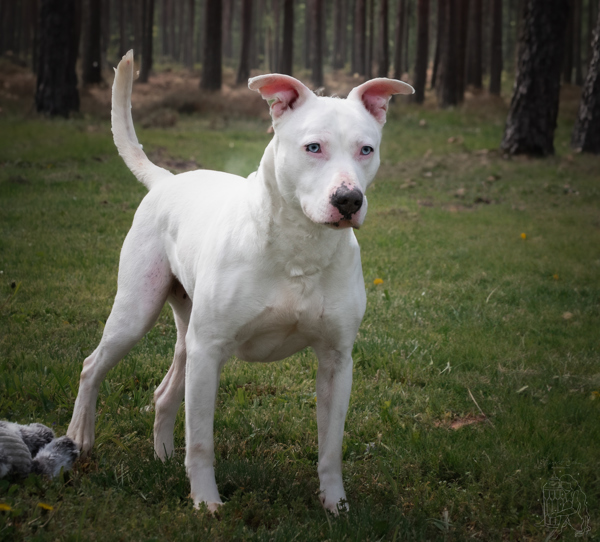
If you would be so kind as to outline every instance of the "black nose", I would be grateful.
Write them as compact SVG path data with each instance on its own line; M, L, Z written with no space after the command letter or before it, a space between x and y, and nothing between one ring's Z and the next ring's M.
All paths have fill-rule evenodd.
M344 218L348 219L361 208L363 201L363 193L357 188L350 189L344 185L341 185L331 197L331 204L342 214Z

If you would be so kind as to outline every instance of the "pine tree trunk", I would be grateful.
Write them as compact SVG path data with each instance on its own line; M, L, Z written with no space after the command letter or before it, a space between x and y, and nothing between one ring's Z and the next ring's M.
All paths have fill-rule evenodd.
M425 91L427 76L427 72L429 53L428 49L429 43L429 0L418 0L417 7L417 45L415 65L415 69L414 86L415 90L414 101L417 103L424 103Z
M353 30L354 60L353 72L361 75L365 74L366 35L366 0L356 0L355 6Z
M469 42L467 53L467 70L466 81L467 85L471 85L477 89L482 89L482 83L482 0L472 0L470 14L470 27L468 40Z
M388 0L379 0L379 21L378 44L377 48L378 52L378 59L377 61L378 67L377 77L387 77L389 69L389 34L388 30L389 26L388 17L389 9L388 4Z
M121 0L119 3L119 58L125 55L129 48L129 43L127 31L126 16L126 10L127 0Z
M250 76L250 52L252 37L253 7L253 0L242 0L242 32L240 52L240 61L237 76L237 85L246 84Z
M107 66L107 54L110 43L111 34L110 29L110 24L111 20L110 13L110 6L111 0L102 0L102 5L101 12L102 10L101 29L101 66Z
M149 78L149 74L152 68L153 60L153 33L154 11L154 0L142 0L143 3L142 8L142 55L140 71L139 82L143 83L147 83Z
M404 32L406 14L405 3L406 0L398 0L395 24L394 47L394 78L401 79L403 75L403 54Z
M305 6L304 43L303 59L304 61L304 68L308 70L311 69L311 65L312 45L311 45L313 33L312 24L312 15L313 11L312 7L314 0L305 0Z
M214 91L221 89L222 79L222 0L205 0L204 34L202 76L200 83L202 89Z
M183 38L183 54L182 54L184 66L189 69L193 69L194 63L194 34L195 0L185 0L186 7L181 6L185 11L185 18L184 27L182 28Z
M83 30L82 57L81 61L82 65L82 80L83 84L94 84L102 82L101 67L101 0L86 0L84 4L83 19Z
M272 0L273 18L273 34L272 57L272 63L270 69L274 73L279 65L280 43L281 28L280 19L280 0Z
M502 63L502 0L492 0L492 33L490 55L490 85L489 90L491 94L500 95L501 91L501 79L503 66Z
M468 33L469 9L469 0L458 0L457 5L457 25L458 23L457 33L457 96L460 103L464 98L466 69L466 57Z
M572 138L572 146L579 151L600 154L600 11L599 11L591 47L592 51L592 56L582 94L578 116L575 125Z
M75 68L78 52L79 35L77 29L75 0L41 0L40 9L40 19L38 71L35 100L37 111L52 116L59 115L68 118L70 111L79 111L79 98Z
M565 27L569 9L568 0L526 0L523 28L520 40L518 65L513 97L511 103L501 148L509 154L525 154L546 156L554 153L553 141L559 103L561 61L564 53Z
M575 67L575 84L580 86L583 84L583 80L581 50L582 26L582 0L574 0L573 13L573 56Z
M573 61L573 0L568 0L569 6L569 10L565 40L564 51L564 56L562 65L563 67L563 82L568 83L572 83Z
M169 13L171 0L162 0L161 4L160 17L161 39L161 51L163 56L165 57L169 55L169 42L170 20Z
M333 69L341 69L344 67L345 59L345 46L346 24L346 0L335 0L333 12L334 14L334 21L333 28L334 32L333 41L334 45L333 50L333 56L332 65Z
M312 51L311 55L312 59L312 80L315 87L322 87L324 82L323 79L323 45L322 41L323 31L323 6L322 4L323 0L312 0L311 7L311 25L313 29L313 38L311 41Z
M444 10L443 20L444 24L442 31L438 77L436 81L436 91L439 107L444 108L458 104L457 85L457 38L456 34L457 26L457 17L456 4L455 0L438 0L440 7L440 12Z
M223 57L229 59L233 57L232 36L232 29L234 6L234 0L223 0L223 27L222 31L223 41Z
M431 87L433 90L436 86L438 81L439 68L442 44L446 22L447 11L443 0L437 0L437 15L436 38L436 46L434 54L434 59L432 73Z
M283 0L283 29L282 50L280 60L279 72L283 74L292 75L293 71L293 54L294 32L294 0Z
M367 0L367 16L368 26L367 45L365 57L365 71L366 79L372 79L373 50L374 40L374 0Z

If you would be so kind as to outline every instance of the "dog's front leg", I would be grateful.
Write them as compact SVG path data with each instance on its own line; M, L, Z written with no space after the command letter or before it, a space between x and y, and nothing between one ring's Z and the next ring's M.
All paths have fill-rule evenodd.
M214 447L213 430L215 405L218 389L221 369L228 357L223 347L212 341L199 340L188 332L186 339L187 347L187 358L185 382L186 468L191 484L191 494L196 508L201 503L205 503L210 511L214 512L222 504L215 481L214 462Z
M350 351L344 353L331 349L316 349L319 362L316 385L317 391L317 415L319 452L318 471L320 482L320 499L325 508L337 515L339 506L347 509L346 498L342 478L342 447L345 419L349 403L352 381L352 368L353 364ZM339 503L344 500L344 504Z

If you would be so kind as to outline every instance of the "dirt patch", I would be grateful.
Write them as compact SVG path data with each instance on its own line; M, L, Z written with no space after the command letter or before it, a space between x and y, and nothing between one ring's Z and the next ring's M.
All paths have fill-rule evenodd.
M200 169L203 166L194 159L187 160L173 157L169 155L166 148L162 147L158 147L147 154L151 162L174 173L180 173Z

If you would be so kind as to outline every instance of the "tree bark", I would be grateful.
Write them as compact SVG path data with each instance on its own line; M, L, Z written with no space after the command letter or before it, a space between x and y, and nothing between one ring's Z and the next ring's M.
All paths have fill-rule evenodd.
M280 17L280 0L272 0L273 18L273 34L272 57L272 63L270 69L272 71L276 71L279 65L280 43L281 30Z
M223 3L222 44L223 50L223 57L228 58L226 59L232 58L233 54L232 39L232 28L234 8L234 0L224 0Z
M398 0L395 24L394 47L394 78L401 79L403 74L403 54L404 32L406 13L405 0Z
M240 52L240 61L237 76L237 85L246 84L250 76L250 52L252 37L253 2L254 0L242 0L242 32Z
M111 34L110 29L111 25L110 8L111 0L102 0L102 5L101 10L102 14L101 21L101 66L107 66L107 54L110 43Z
M366 31L366 0L356 0L355 6L353 30L353 46L354 52L353 56L354 64L352 71L361 75L365 75Z
M83 84L94 84L102 82L101 65L101 0L86 0L84 4L83 19L83 33L82 70L82 80Z
M68 118L70 111L79 111L79 98L75 68L78 52L79 35L77 29L75 0L42 0L40 7L40 33L39 64L35 100L37 111L52 116L59 115Z
M378 19L379 23L378 44L377 49L378 53L378 57L377 61L378 69L377 73L378 77L387 77L389 69L389 26L388 15L389 13L388 0L379 0L379 15Z
M417 103L424 103L425 91L427 76L427 72L429 53L428 47L429 43L429 0L418 0L417 7L417 45L415 65L414 87L415 89L414 101Z
M482 89L482 83L482 0L472 0L470 14L470 27L468 40L469 44L468 48L467 61L466 81L467 85L471 85L477 89Z
M457 96L460 103L464 98L466 70L466 57L468 33L469 9L469 0L458 0L457 3L457 62Z
M490 55L490 83L489 90L491 94L500 95L501 91L501 81L503 65L502 62L502 0L492 0L492 11L491 15L492 21L492 33Z
M573 0L568 0L569 6L569 15L568 13L564 50L564 56L562 65L563 67L563 82L568 83L572 83L573 61Z
M333 41L334 45L333 50L333 54L332 67L335 69L342 69L345 64L346 54L345 56L346 48L347 20L347 4L345 0L335 0L333 14L334 24L333 28L334 32Z
M559 103L561 61L564 53L565 25L569 9L568 0L526 0L523 29L520 40L519 55L515 85L501 148L509 154L525 154L546 156L554 153L553 141Z
M194 34L195 12L195 0L186 0L185 2L187 5L184 28L180 29L183 34L183 63L186 68L193 69L194 63ZM181 9L185 9L183 5Z
M582 35L582 0L574 0L573 11L573 57L575 68L575 84L580 86L583 84L582 61L581 41Z
M440 12L444 10L443 20L444 24L442 31L438 77L436 81L436 90L439 107L444 108L458 104L457 85L457 42L456 31L457 27L456 20L457 16L455 0L438 0L440 7Z
M575 125L572 138L572 146L579 151L600 154L600 12L599 10L595 30L591 48L592 52L592 56L584 86L577 119Z
M222 0L205 0L204 35L202 74L200 85L202 89L214 91L220 90L222 82Z
M127 29L126 10L127 0L121 0L119 3L119 58L125 55L129 48L129 42L128 38Z
M153 33L154 11L154 0L142 0L142 19L141 23L142 37L142 55L140 71L139 82L144 83L148 82L150 72L152 68L153 60Z
M437 18L436 41L436 46L434 54L434 60L432 72L431 88L434 89L436 86L438 81L439 67L441 54L441 50L446 24L447 11L443 0L437 0Z
M374 42L374 0L367 0L367 17L368 25L367 46L365 56L365 73L367 80L372 78L373 50Z
M305 13L304 36L304 50L303 52L304 68L308 70L312 68L311 63L312 47L311 42L313 33L312 24L312 17L314 0L305 0L305 8L304 13Z
M283 31L282 48L280 60L279 72L283 74L292 75L293 71L293 54L294 32L294 0L283 0Z
M312 78L313 84L317 87L322 87L324 83L323 78L323 45L322 41L323 33L323 0L312 0L311 7L311 25L313 29L313 37L311 41L312 51Z

